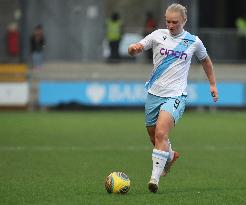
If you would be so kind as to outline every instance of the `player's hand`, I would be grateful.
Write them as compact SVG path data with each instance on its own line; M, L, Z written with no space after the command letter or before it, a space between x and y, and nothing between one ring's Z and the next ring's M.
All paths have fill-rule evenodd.
M211 84L210 88L211 96L213 97L213 101L216 102L218 101L219 97L218 98L218 93L217 89L215 85L213 87Z
M133 56L143 51L144 50L144 46L142 44L138 43L134 44L132 44L128 47L128 51L129 55Z

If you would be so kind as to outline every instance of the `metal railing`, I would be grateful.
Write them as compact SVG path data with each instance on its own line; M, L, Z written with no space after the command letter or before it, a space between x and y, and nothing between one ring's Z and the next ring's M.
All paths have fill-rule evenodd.
M215 29L208 28L204 29L199 29L197 33L196 33L203 42L210 56L213 60L213 62L220 63L246 63L246 37L239 34L236 29ZM135 34L136 36L143 37L143 28L139 27L126 27L124 36L121 43L125 45L122 46L124 48L128 46L124 44L132 40L125 40L125 37ZM125 56L127 51L122 52L121 48L121 52Z
M213 62L220 63L246 63L246 37L239 34L236 29L213 29L210 28L206 29L199 29L197 33L196 33L203 42L210 56L213 60ZM135 34L135 36L143 37L143 28L139 27L125 27L125 34ZM59 58L55 55L53 55L57 57L53 59L54 60L61 60L61 61L65 60L70 59L70 56L74 56L76 51L76 56L80 56L80 49L74 50L67 50L65 54L68 55ZM46 48L44 53L49 56L49 60L52 60L52 59L52 55L48 55L52 52L50 51L59 49L53 47L58 45L54 42L53 45ZM5 54L6 50L0 49L1 55L0 62L11 62L6 53ZM102 62L105 58L105 50L102 49L101 57L102 55ZM90 59L89 59L80 58L82 63L84 61L89 63ZM127 51L127 45L124 45L123 47L125 54ZM100 46L103 47L103 41ZM87 52L84 49L83 52ZM80 39L75 39L78 41ZM69 42L73 43L70 40ZM24 45L27 46L29 45Z
M214 61L220 63L245 63L246 61L246 36L243 36L238 33L236 29L214 29L208 28L210 29L199 29L198 34L199 38L202 40L207 49L209 54Z

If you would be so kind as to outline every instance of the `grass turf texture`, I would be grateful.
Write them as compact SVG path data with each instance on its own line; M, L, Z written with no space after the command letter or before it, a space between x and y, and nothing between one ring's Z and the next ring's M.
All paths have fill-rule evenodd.
M144 112L136 111L88 112L66 113L0 113L1 126L0 131L0 204L60 204L108 204L128 204L136 205L149 204L153 205L160 204L211 204L246 204L246 130L245 126L246 118L246 113L226 112L206 113L186 112L183 118L172 131L171 138L174 148L181 153L181 157L175 164L168 176L161 179L159 190L157 194L153 194L148 191L147 186L152 167L151 157L152 147L148 139L144 125ZM104 179L111 171L123 171L131 178L131 189L127 195L118 195L108 194L104 188Z

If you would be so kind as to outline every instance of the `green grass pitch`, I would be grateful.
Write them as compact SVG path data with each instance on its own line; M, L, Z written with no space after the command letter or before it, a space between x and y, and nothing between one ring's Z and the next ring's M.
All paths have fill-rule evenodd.
M68 205L74 204L83 205L97 204L114 205L123 204L132 205L197 204L211 205L226 204L246 204L246 112L215 112L211 113L191 112L186 112L183 118L171 133L172 147L181 153L181 157L175 164L168 176L161 179L159 191L155 194L148 192L147 185L152 167L151 156L152 148L147 135L144 124L144 115L142 111L87 111L85 112L49 112L45 113L5 112L0 113L0 204L9 204L18 205L22 204L39 205L51 204ZM123 171L131 178L131 189L127 195L108 194L104 188L104 179L111 171Z

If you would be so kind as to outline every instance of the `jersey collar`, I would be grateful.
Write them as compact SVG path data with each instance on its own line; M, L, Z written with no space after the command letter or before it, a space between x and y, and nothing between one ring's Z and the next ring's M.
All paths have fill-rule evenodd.
M176 35L172 35L170 32L171 37L176 38L180 37L181 36L185 33L185 32L184 28L181 33Z

